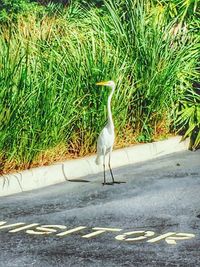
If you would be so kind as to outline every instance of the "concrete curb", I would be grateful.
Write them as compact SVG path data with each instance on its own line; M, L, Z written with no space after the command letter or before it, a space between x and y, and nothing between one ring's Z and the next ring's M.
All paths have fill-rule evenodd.
M94 161L96 157L95 155L93 156L85 157L80 159L70 160L63 162L56 163L52 165L35 168L17 173L3 176L0 176L0 196L4 196L40 188L59 183L66 181L68 179L76 179L85 176L89 174L95 174L102 171L102 166L97 166ZM165 155L186 150L188 149L189 140L184 141L180 143L181 137L177 136L176 137L172 137L166 140L151 143L135 145L130 147L117 150L113 151L112 156L111 163L113 168L144 161L156 158Z

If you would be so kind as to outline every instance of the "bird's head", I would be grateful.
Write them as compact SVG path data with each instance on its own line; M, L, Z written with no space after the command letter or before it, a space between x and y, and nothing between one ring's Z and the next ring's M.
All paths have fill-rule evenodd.
M96 83L96 85L106 86L114 88L115 86L115 82L111 80L109 81L104 81Z

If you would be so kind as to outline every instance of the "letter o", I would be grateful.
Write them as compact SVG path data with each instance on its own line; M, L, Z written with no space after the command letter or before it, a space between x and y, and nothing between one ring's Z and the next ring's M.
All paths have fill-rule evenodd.
M118 235L114 238L120 241L127 241L125 242L136 241L143 240L154 235L155 233L152 231L130 231L132 232L127 232L123 234L119 235ZM131 236L134 235L140 235L137 237L133 237L127 238L127 236Z

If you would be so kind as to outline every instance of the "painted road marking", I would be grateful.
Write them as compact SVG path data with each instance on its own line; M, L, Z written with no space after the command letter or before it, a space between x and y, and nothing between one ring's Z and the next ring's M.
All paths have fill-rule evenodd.
M66 229L67 227L63 225L41 225L40 227L36 227L36 230L38 231L32 230L28 230L25 232L29 234L42 235L47 235L52 233L56 233L57 231L58 230L52 228L57 228L63 230L61 229Z
M165 234L164 234L152 239L151 239L146 242L150 243L154 243L164 239L167 243L168 244L174 245L176 244L176 240L187 240L195 237L195 235L194 234L186 233L180 233L170 232Z
M88 227L85 226L80 226L66 231L64 232L62 232L58 234L56 235L58 236L65 236L75 232L77 232Z
M33 228L35 226L40 225L38 223L34 223L32 224L28 224L30 225L23 226L19 228L8 231L11 233L15 233L29 228Z
M132 241L136 241L143 240L154 235L155 233L152 231L134 231L130 232L127 232L121 235L116 236L115 239L122 241L128 241L128 242ZM132 238L128 237L127 239L127 236L135 236L133 235L137 235L137 237L130 237Z
M83 238L87 238L96 237L96 236L106 232L108 231L115 232L120 231L123 229L113 228L102 228L96 227L91 229L95 230L96 231L89 234L82 236Z
M0 230L3 229L4 229L17 226L24 225L26 224L24 223L17 223L6 225L4 225L8 222L4 221L1 221L0 224ZM2 225L4 226L1 226Z
M67 226L63 225L41 225L38 223L27 224L23 222L9 224L5 221L0 221L0 230L6 230L4 229L15 228L8 231L10 233L16 233L24 231L26 234L37 235L50 235L54 234L59 237L64 237L71 234L82 231L89 228L86 226L80 226L67 230ZM141 231L133 231L122 233L116 236L115 235L115 240L129 242L135 242L144 240L148 243L154 243L159 242L164 240L167 244L172 245L176 245L178 240L188 240L194 238L196 234L188 233L184 233L170 232L166 233L156 236L155 232L151 231L139 230ZM95 238L102 234L109 232L119 232L124 230L120 228L115 228L93 227L92 232L87 234L81 235L82 238ZM58 230L65 230L65 231L57 233Z

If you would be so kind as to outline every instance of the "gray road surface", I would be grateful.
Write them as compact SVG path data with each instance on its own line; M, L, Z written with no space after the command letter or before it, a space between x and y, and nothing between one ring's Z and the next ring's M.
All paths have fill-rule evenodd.
M125 184L105 186L100 185L103 179L101 174L84 178L91 182L85 183L69 182L30 192L0 198L0 267L12 267L35 266L39 267L56 266L146 266L200 266L200 151L195 152L185 151L143 163L123 167L113 170L116 180L126 181ZM22 223L17 225L10 224Z

